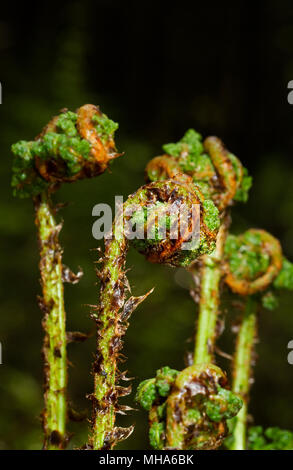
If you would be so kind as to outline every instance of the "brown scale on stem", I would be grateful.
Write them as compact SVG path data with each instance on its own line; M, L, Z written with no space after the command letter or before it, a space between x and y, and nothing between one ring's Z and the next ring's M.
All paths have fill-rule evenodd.
M14 155L12 183L14 195L21 197L32 197L34 202L40 254L40 271L43 296L38 301L44 316L42 323L45 333L44 344L42 354L44 362L44 391L45 407L42 415L45 438L44 449L64 449L68 441L66 432L67 400L66 394L67 376L67 363L66 344L72 341L83 341L88 336L78 332L66 334L65 324L66 318L64 304L63 283L68 282L74 284L78 282L82 274L81 269L76 275L68 268L62 265L62 252L58 239L62 224L56 224L55 215L60 206L53 207L50 195L64 182L72 182L80 179L93 177L103 173L113 159L117 157L113 136L118 125L112 121L95 105L84 105L74 113L66 109L52 119L34 141L20 141L12 145L12 151Z
M117 364L121 359L122 337L125 333L128 326L128 320L134 310L152 291L141 297L131 297L126 300L126 290L129 290L126 278L125 264L128 247L128 240L132 224L141 224L143 239L131 239L131 244L147 257L149 261L178 266L188 264L200 254L213 249L213 244L216 236L217 226L213 229L209 224L205 207L197 191L190 185L169 180L164 182L151 183L142 187L135 193L130 196L124 205L124 213L122 217L122 224L116 219L113 226L114 237L105 240L105 251L102 260L102 266L98 273L101 285L100 290L100 302L99 307L93 309L92 317L97 327L97 355L93 366L94 370L94 392L91 396L93 407L92 434L90 444L93 449L112 449L117 441L115 422L116 413L125 413L129 408L118 404L118 397L127 394L130 390L117 387L117 382L121 376L117 368ZM172 237L172 224L167 224L164 236L157 238L158 232L151 230L158 224L175 203L179 215L181 206L188 209L187 218L187 223L182 233ZM196 226L192 209L193 205L200 205L200 211L198 216L202 218L198 244L188 250L182 250L182 243L190 239ZM146 237L150 230L153 236ZM133 432L131 427L128 432Z
M128 320L135 309L152 291L141 297L131 297L125 302L125 265L127 249L127 239L118 240L105 240L105 251L99 276L101 285L100 290L100 305L98 311L93 310L92 317L97 327L97 354L93 365L94 377L94 393L90 397L93 403L92 436L90 444L95 449L111 449L120 440L125 439L133 432L133 427L123 430L114 426L116 413L124 414L131 409L118 404L118 398L131 393L131 386L127 387L118 386L119 379L127 380L125 376L118 371L117 364L120 360L120 354L123 344L122 339L128 327Z

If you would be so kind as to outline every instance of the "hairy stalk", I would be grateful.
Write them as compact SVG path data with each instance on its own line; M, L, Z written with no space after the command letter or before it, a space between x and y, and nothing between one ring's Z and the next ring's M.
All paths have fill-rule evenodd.
M75 275L68 269L63 267L61 258L62 252L58 242L58 235L62 225L56 225L50 196L61 184L99 175L107 169L112 160L118 157L114 141L114 133L118 125L111 120L96 106L87 104L72 112L65 109L57 116L53 117L33 141L20 141L12 145L12 151L14 155L12 182L13 194L21 198L32 197L35 203L36 223L38 228L41 257L40 267L43 295L40 305L44 312L45 341L43 350L45 375L45 409L43 413L43 423L45 435L44 449L63 449L66 443L65 429L66 407L66 345L65 316L63 296L63 282L77 283L82 273ZM70 333L71 342L86 335Z
M118 440L125 439L134 427L124 430L115 427L115 416L117 412L123 413L131 408L118 404L118 397L130 393L130 389L125 389L117 386L117 381L125 375L118 372L117 363L122 345L121 337L125 334L128 325L127 321L137 305L143 301L150 292L140 297L131 297L125 302L125 288L127 281L124 270L129 238L132 240L131 244L151 262L167 264L173 266L184 266L200 255L213 250L217 231L210 226L210 214L203 205L197 193L189 182L182 183L170 181L151 183L144 186L128 198L123 207L124 211L121 219L115 220L112 238L105 241L105 253L101 260L103 268L97 273L101 282L100 299L100 305L94 308L92 316L97 326L97 355L94 365L95 382L93 395L89 396L93 402L93 412L92 435L90 443L90 447L94 449L112 449ZM199 215L201 219L199 241L188 250L181 250L182 245L188 241L195 230L198 222L194 216L193 208L196 203L200 208ZM188 210L187 223L181 226L180 234L173 239L175 219L174 212L171 219L171 210L174 206L178 209L177 217L183 207ZM133 227L140 231L140 236L133 238ZM165 234L161 234L159 228L162 224L165 220Z
M220 227L217 238L216 244L216 248L213 253L202 257L200 293L199 310L199 315L196 333L194 357L194 364L208 363L212 363L214 359L214 348L217 335L217 321L219 309L220 293L220 283L222 275L221 261L223 256L227 230L227 222L224 221Z
M115 386L117 369L117 355L121 345L120 339L121 333L121 326L119 323L119 312L124 303L125 295L125 290L124 286L125 280L124 268L126 259L127 245L125 237L120 232L119 237L105 241L105 251L103 265L101 272L99 276L101 280L100 303L99 316L93 315L98 328L97 337L97 357L94 364L94 392L93 401L94 413L92 433L92 443L93 449L98 450L104 448L113 448L115 443L114 428L116 411L117 391Z
M44 449L63 449L66 444L65 428L66 424L66 395L67 373L66 344L66 335L65 324L66 316L64 307L62 271L62 252L57 238L62 225L56 223L51 200L47 192L43 193L35 198L36 223L38 231L40 254L40 269L43 298L39 302L44 313L43 326L45 334L43 349L44 366L45 406L43 413L44 443Z
M230 450L245 450L246 445L247 412L250 384L252 363L253 359L253 350L256 336L257 322L256 314L257 312L257 300L250 295L246 300L245 310L238 334L234 361L233 370L233 378L232 391L242 397L243 405L237 416L233 418L234 424L233 433L233 438Z

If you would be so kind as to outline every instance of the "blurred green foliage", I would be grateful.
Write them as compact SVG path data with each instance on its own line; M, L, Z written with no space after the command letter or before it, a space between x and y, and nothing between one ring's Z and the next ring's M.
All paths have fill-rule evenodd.
M249 445L248 448L252 450L293 450L293 433L289 431L281 429L277 427L269 428L265 430L260 426L254 426L249 429L248 441Z
M0 107L1 191L0 203L1 263L0 304L0 339L3 351L3 363L0 367L0 449L36 449L41 447L42 435L39 417L42 407L41 316L35 297L40 292L37 245L31 201L13 198L10 186L12 157L10 145L20 139L31 140L59 109L66 107L72 110L85 103L99 104L104 112L120 125L116 140L118 150L127 153L114 162L111 171L93 180L64 185L56 196L56 201L69 203L59 214L65 219L60 241L64 248L64 263L75 270L81 265L85 275L77 286L65 286L68 330L93 331L88 305L99 302L93 264L96 254L90 250L101 244L92 238L92 208L98 201L114 205L114 195L129 195L143 183L143 171L148 160L161 152L161 143L176 141L188 127L194 127L204 134L218 134L249 170L255 179L248 203L233 209L233 229L237 234L251 226L264 228L280 238L287 258L293 260L293 143L291 129L293 109L286 103L287 83L293 76L293 61L291 55L293 37L292 14L289 1L259 3L252 16L244 1L225 13L218 5L212 13L208 12L210 31L206 33L207 5L197 6L197 30L190 22L194 15L183 4L154 12L149 2L124 4L85 1L43 6L38 5L31 16L22 6L16 13L14 8L3 14L1 33L1 82L3 86L3 103ZM133 250L128 256L129 280L135 294L140 295L155 285L155 291L135 312L125 339L126 364L120 364L135 378L133 387L165 364L179 370L183 369L185 352L192 349L196 307L189 295L190 280L184 271L149 264ZM283 292L276 312L263 312L260 318L258 353L250 410L257 424L292 429L292 404L293 368L287 362L287 344L293 337L292 293ZM95 344L93 335L86 343L69 345L69 399L77 410L90 410L90 402L84 397L92 391L91 365ZM141 410L119 419L119 425L136 424L136 431L119 448L141 449L148 447L146 415ZM230 327L238 316L225 297L222 308L227 326L218 344L226 352L233 352L234 337ZM87 421L68 425L72 433L71 447L81 446L88 437ZM218 362L226 371L230 366L229 360L219 357ZM121 402L133 404L134 393ZM215 66L216 74L210 74L211 65Z

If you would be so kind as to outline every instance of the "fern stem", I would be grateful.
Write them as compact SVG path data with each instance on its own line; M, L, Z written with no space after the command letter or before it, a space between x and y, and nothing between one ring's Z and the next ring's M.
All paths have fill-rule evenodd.
M121 335L119 320L119 312L124 302L125 297L124 278L124 268L126 259L127 245L125 237L121 234L117 235L119 236L105 241L105 252L103 260L103 265L100 276L101 284L99 313L92 316L97 325L97 356L94 365L93 428L92 429L92 445L94 450L98 450L107 448L112 449L115 443L114 434L113 436L115 422L117 398L116 381L119 377L117 377L117 363L118 355L121 345L120 337Z
M216 330L220 298L220 282L222 274L221 261L223 254L227 230L227 225L224 221L219 230L217 237L216 248L212 254L202 256L200 295L198 322L195 343L194 364L209 363L213 363L215 341L217 336Z
M41 281L43 297L39 301L44 314L43 325L45 333L43 349L44 368L45 406L43 413L44 443L44 449L50 450L57 449L64 449L66 442L66 433L65 435L67 405L66 400L67 370L66 347L66 332L65 325L66 317L64 305L62 273L62 251L58 241L58 237L61 226L56 224L51 200L47 191L34 198L36 217L36 224L38 232L40 255L40 265Z
M256 326L257 321L256 317L257 307L257 302L252 296L248 296L246 302L243 319L238 333L233 370L233 378L232 391L242 397L243 403L243 407L235 418L235 426L233 432L233 442L230 448L232 450L245 450L246 446L247 409L251 375L251 368L254 344L256 335Z

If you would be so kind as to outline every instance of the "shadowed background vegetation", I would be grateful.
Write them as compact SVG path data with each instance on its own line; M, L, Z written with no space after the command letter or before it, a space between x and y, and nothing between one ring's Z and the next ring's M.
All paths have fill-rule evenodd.
M117 134L117 148L126 154L113 163L112 170L95 179L62 186L55 201L69 203L59 214L65 221L60 243L65 247L64 262L74 270L82 266L85 274L77 286L65 285L68 330L90 331L93 327L86 304L98 303L98 292L93 263L96 253L89 250L101 243L92 238L92 207L101 201L114 205L114 195L128 195L143 183L145 166L148 160L161 152L161 144L178 140L190 126L205 135L217 134L240 159L254 177L249 203L233 208L233 231L238 232L252 226L264 228L280 238L286 256L293 260L293 138L292 129L293 107L287 103L287 83L293 79L293 10L290 0L255 2L252 9L244 0L232 4L182 1L173 6L170 2L101 1L39 2L29 11L26 3L1 7L0 32L1 81L3 89L3 103L0 107L1 235L0 336L3 352L3 363L0 367L0 449L37 449L41 447L42 437L39 417L42 407L42 365L40 355L43 335L36 295L40 293L37 246L32 201L13 199L10 188L11 166L10 144L20 139L32 139L59 109L66 107L72 110L84 103L99 104L104 112L121 125ZM184 354L191 349L197 309L188 292L190 281L184 271L148 264L141 255L131 251L128 258L129 277L134 293L139 296L155 285L155 291L135 312L125 339L126 364L121 365L138 381L152 376L158 367L165 365L180 369L184 368ZM260 319L258 355L250 409L256 424L279 426L293 430L292 394L293 384L293 367L287 363L287 344L293 337L293 293L283 292L279 308L273 312L263 311ZM69 399L77 410L90 410L90 403L85 397L93 388L90 372L95 340L91 337L86 343L69 345ZM136 423L135 433L119 448L140 449L148 447L146 413L138 411L118 420L121 425ZM81 446L87 440L88 428L85 422L68 424L72 433L71 447ZM230 329L233 315L228 313L227 326L219 344L225 352L231 353L234 339ZM229 370L229 360L218 359L224 369ZM134 394L120 401L133 405Z

